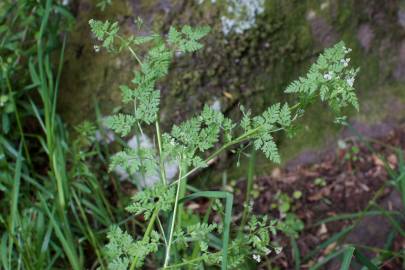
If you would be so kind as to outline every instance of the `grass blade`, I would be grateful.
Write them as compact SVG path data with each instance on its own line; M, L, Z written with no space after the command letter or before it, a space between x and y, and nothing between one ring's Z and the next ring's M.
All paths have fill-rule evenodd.
M374 264L362 253L357 249L354 252L354 256L356 261L360 264L368 268L368 270L378 270L378 267Z
M22 143L19 148L19 150L16 162L13 186L11 200L9 227L12 234L16 233L15 232L15 225L17 221L18 217L18 202L20 187L21 174L22 164Z
M60 226L54 216L54 213L51 213L51 212L42 196L40 194L42 204L49 218L57 237L59 240L62 246L65 253L69 260L71 265L74 270L78 270L82 269L80 262L77 255L73 244L64 234Z
M343 255L343 259L342 264L340 270L349 270L350 266L353 256L353 254L355 250L355 248L350 246L346 248Z
M293 237L290 237L290 241L292 249L292 254L294 261L294 269L296 270L300 270L301 262L301 258L300 253L297 242L296 241Z
M331 253L322 260L313 266L308 269L311 270L315 270L319 269L324 265L334 258L337 257L342 254L345 250L346 249L341 249L336 251L335 251Z
M20 189L21 172L22 166L22 144L20 144L19 150L16 162L15 169L14 179L11 197L10 210L8 229L12 237L9 238L8 247L8 255L9 267L11 267L11 257L13 253L13 247L14 243L13 239L15 234L16 229L16 225L18 222L19 217L18 214L18 204Z
M351 219L362 218L368 216L378 216L380 215L399 216L402 214L396 211L386 211L372 210L372 211L353 213L341 214L326 218L317 222L310 226L312 227L316 227L322 224L343 220L347 220Z
M315 255L321 250L325 248L331 244L337 241L343 237L353 229L355 227L352 225L346 228L335 234L327 240L318 245L316 249L312 251L308 254L305 256L303 260L306 261L311 258Z
M221 270L228 270L228 265L227 261L228 251L227 253L229 243L230 231L230 227L232 215L233 199L233 195L230 193L222 191L200 191L202 192L197 192L189 195L180 200L179 203L201 197L221 199L225 199L226 203L225 204L224 230L223 233L222 248L223 252Z

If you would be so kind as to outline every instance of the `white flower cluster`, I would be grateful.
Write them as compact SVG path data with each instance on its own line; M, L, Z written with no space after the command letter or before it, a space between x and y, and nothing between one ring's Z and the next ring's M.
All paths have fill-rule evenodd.
M326 73L325 73L323 77L326 81L329 81L333 79L334 73L330 71ZM354 82L355 80L354 76L348 76L350 77L346 77L346 81L349 86L352 87L353 87ZM346 68L346 65L344 65L348 62L343 63L343 64Z
M341 62L345 68L346 67L347 67L350 61L350 58L345 58L347 59L342 59Z
M261 256L257 254L253 254L253 259L259 263L261 262Z
M264 0L227 0L227 15L221 17L222 26L222 30L225 35L234 32L240 34L254 26L256 22L256 16L264 12Z
M197 0L198 5L199 4L203 4L204 0ZM216 0L211 0L211 3L216 3Z
M323 76L325 80L329 81L330 80L333 78L333 72L329 71L328 73L324 74L324 76Z
M233 32L239 34L240 34L254 26L256 22L256 16L264 12L264 4L265 0L225 0L226 10L226 15L221 17L222 28L222 32L226 35ZM197 0L197 3L202 4L205 0ZM216 0L211 0L211 3L216 3Z
M100 50L100 46L96 45L93 46L95 52L98 53Z
M353 87L354 81L355 80L354 77L350 77L346 78L346 80L347 84L351 87Z
M274 248L276 255L277 253L277 255L281 253L283 249L282 247L276 247Z

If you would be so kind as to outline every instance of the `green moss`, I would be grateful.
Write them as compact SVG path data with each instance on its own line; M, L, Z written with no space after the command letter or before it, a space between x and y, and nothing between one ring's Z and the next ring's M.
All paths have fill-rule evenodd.
M348 22L352 22L352 24L354 20L357 17L355 12L354 2L352 1L339 1L337 5L338 5L338 10L336 22L337 25L342 25L342 26L348 23Z
M396 83L394 84L388 84L380 86L379 88L372 92L366 92L362 93L361 98L363 102L361 106L361 113L355 116L357 120L363 123L374 124L380 123L388 118L392 121L396 121L400 122L405 119L405 110L403 109L405 106L405 84Z

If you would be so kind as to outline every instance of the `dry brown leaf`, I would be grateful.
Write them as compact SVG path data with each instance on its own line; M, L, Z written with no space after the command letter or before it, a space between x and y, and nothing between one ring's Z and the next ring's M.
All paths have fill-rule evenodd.
M271 177L277 179L279 179L281 176L281 169L277 167L273 169L271 173Z
M311 201L318 201L324 197L326 197L326 196L330 195L330 190L327 186L326 188L321 189L319 192L315 194L308 197L308 200Z
M393 154L391 154L388 156L388 160L389 166L392 168L390 169L394 169L397 165L398 163L397 156Z
M319 201L321 198L322 200L323 194L322 192L319 192L309 197L308 198L309 201Z
M319 176L319 172L307 170L304 169L300 172L305 176L314 178Z
M317 233L317 235L323 235L328 233L328 230L325 224L324 223L322 224L321 225Z
M233 100L234 98L234 96L230 93L226 91L223 92L223 93L226 98Z
M200 208L200 205L196 203L192 202L190 203L186 206L186 207L191 210L195 210Z
M363 190L367 192L370 191L370 188L366 185L362 183L359 183L359 185Z
M377 166L384 167L384 163L377 155L373 154L372 156L374 164Z
M331 252L336 248L337 244L338 243L334 242L332 243L326 247L323 253L325 255L329 254Z

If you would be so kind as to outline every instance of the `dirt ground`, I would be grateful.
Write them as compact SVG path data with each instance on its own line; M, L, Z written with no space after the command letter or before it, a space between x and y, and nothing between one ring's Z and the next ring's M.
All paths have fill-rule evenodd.
M271 175L255 178L255 190L261 193L254 201L254 211L259 214L267 214L274 217L279 217L277 193L287 194L290 199L290 212L294 213L305 223L305 228L296 241L301 254L302 269L306 269L334 250L340 243L332 243L322 250L313 258L302 261L302 259L323 242L338 232L352 224L358 225L354 230L343 238L342 242L382 248L390 231L390 224L385 218L377 216L364 218L362 220L348 219L322 224L317 222L341 214L353 213L361 211L367 208L376 209L370 202L374 202L381 207L391 210L404 211L399 195L388 184L390 177L385 166L386 164L394 170L398 167L398 161L397 151L405 151L405 123L398 125L392 125L385 123L371 128L359 125L355 125L344 133L338 143L321 152L310 152L304 153L291 162L284 168L275 168ZM285 249L276 257L272 256L271 261L282 269L294 269L290 240L282 237L277 239ZM245 187L245 179L241 179L236 186L236 202L243 202L243 191ZM388 260L382 269L402 269L401 262L397 260ZM394 250L405 249L405 239L397 236L393 242ZM334 269L339 266L335 261L323 269ZM294 199L294 192L301 195ZM242 205L237 205L236 210L241 209ZM388 161L385 165L383 160Z

